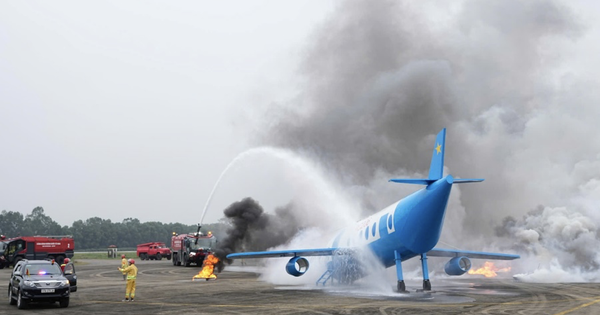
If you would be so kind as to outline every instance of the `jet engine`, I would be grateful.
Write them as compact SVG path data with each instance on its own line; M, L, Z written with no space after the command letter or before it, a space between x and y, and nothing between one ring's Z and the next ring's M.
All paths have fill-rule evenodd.
M301 276L308 270L309 264L308 260L306 258L298 256L294 256L296 257L291 258L286 265L286 269L287 273L293 276L297 277Z
M455 276L461 275L468 271L471 267L471 262L469 258L462 256L460 257L455 257L453 258L445 264L445 272L449 275L457 275Z

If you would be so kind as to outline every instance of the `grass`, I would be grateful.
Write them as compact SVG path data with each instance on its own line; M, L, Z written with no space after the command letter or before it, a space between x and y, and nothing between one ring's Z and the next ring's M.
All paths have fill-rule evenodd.
M117 256L117 258L109 258L107 252L79 253L75 252L73 259L79 260L82 259L97 259L116 260L120 261L121 259L121 255L125 254L127 258L137 258L136 253L135 251L129 252L125 251L127 252L119 252Z

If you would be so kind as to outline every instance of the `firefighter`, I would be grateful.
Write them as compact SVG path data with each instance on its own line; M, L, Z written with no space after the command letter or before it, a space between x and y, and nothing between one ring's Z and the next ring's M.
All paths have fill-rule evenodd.
M128 264L127 260L125 255L124 254L120 257L122 257L121 266L122 269L126 268ZM124 282L127 278L126 273L123 273L123 280Z
M65 266L70 262L70 259L69 258L65 258L63 262L64 263L60 265L61 269L63 272L64 273Z
M127 275L126 292L124 302L129 301L133 302L135 295L135 290L137 274L138 270L133 259L128 259L129 266L125 268L119 268L119 272L120 271Z

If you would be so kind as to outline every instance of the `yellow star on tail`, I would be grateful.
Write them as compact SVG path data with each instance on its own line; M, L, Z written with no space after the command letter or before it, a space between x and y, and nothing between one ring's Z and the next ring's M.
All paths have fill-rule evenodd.
M441 145L439 144L438 143L435 149L439 155L440 152L441 154Z

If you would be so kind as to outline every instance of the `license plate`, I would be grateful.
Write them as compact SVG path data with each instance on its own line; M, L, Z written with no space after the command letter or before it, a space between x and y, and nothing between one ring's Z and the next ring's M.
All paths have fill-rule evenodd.
M41 289L41 293L54 293L55 291L55 289Z

